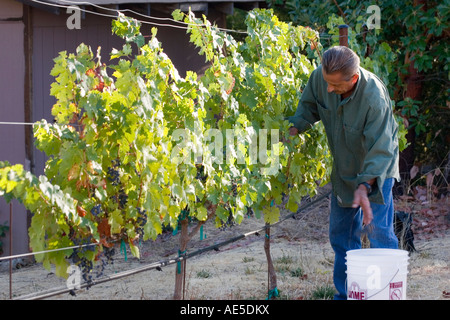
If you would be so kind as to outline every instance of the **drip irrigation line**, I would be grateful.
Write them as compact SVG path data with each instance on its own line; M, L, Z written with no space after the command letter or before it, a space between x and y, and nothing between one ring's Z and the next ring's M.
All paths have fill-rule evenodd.
M104 277L80 284L80 288L89 288L95 285L115 280L153 269L161 270L161 268L169 265L174 264L212 250L219 251L219 248L229 244L253 235L259 236L260 233L271 227L276 226L304 210L328 197L332 193L330 191L311 201L296 211L287 215L282 219L275 223L270 225L265 225L260 228L231 238L222 242L202 248L190 253L185 253L176 258L169 259L162 261L152 263L145 266L132 269L109 276ZM34 293L18 297L14 300L39 300L66 293L72 293L77 291L66 287L62 288L60 287L55 290L50 290L39 292L38 295Z

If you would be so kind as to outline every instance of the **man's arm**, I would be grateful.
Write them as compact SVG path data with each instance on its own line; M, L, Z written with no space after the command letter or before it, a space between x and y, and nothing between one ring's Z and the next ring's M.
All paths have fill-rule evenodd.
M392 109L388 102L384 105L370 108L367 118L366 125L364 129L365 145L367 151L361 172L357 175L357 188L354 193L353 207L361 206L363 213L363 222L366 226L371 222L373 217L369 202L384 203L382 191L382 187L386 178L387 171L395 159L398 148L397 135L397 124L392 114ZM370 185L366 187L365 183ZM372 191L369 192L368 187Z
M314 87L317 79L314 77L320 76L320 69L318 73L317 69L312 72L312 73L304 90L303 90L301 98L298 104L297 109L294 115L286 118L294 125L290 129L290 135L295 135L299 133L303 132L312 127L320 118L317 109L317 104L314 92Z

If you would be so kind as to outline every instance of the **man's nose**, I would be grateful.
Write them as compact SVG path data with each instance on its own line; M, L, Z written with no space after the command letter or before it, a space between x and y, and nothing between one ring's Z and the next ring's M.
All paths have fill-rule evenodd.
M333 87L329 85L328 84L327 89L328 93L330 93L334 91L334 87Z

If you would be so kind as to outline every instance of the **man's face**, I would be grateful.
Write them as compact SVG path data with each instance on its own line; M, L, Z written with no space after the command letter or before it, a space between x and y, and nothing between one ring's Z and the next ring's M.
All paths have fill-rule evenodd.
M354 87L358 79L359 75L355 74L350 80L345 79L340 72L332 73L333 74L328 74L322 69L323 76L328 85L326 90L330 93L332 92L339 95L344 95L350 93Z

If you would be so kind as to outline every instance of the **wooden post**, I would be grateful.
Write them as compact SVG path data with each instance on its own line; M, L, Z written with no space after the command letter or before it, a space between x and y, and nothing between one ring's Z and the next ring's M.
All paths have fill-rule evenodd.
M342 46L348 47L348 25L340 25L339 28L339 45Z
M277 278L270 251L270 224L266 223L266 228L264 246L266 256L268 265L268 299L273 300L271 299L275 299L278 295L277 286Z
M176 266L175 287L173 299L176 300L184 300L185 283L186 261L184 258L183 260L179 261ZM188 229L189 222L187 215L183 220L179 221L179 226L181 227L180 240L179 257L184 256L186 252L187 246L190 239Z
M189 224L189 210L187 207L181 212L178 226L182 228L181 229L179 245L179 257L183 257L181 261L178 262L176 268L175 283L175 287L173 299L176 300L180 300L185 298L185 285L186 263L186 252L188 245L189 241L196 235L204 223L214 216L218 205L213 205L208 200L205 206L207 208L208 214L206 220L202 221L198 221L195 227L189 232L188 228Z
M12 231L13 223L12 204L12 201L10 204L10 221L9 234L10 232L9 239L10 240L9 247L9 255L12 256L13 254L13 235ZM9 292L10 298L12 301L12 258L10 258L9 261Z

